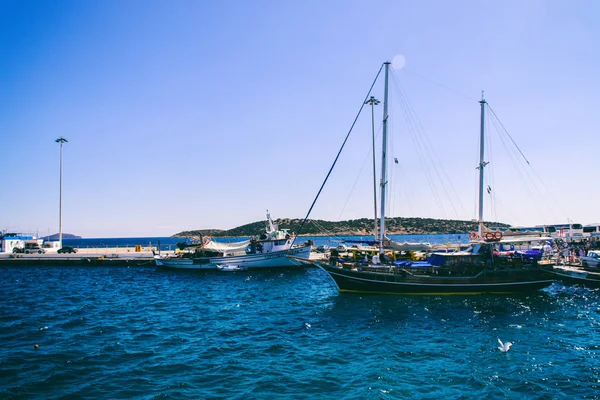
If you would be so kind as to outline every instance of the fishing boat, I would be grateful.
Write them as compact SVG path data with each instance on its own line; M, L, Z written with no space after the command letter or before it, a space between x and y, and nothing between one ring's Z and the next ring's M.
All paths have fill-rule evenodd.
M204 246L198 248L193 252L179 254L175 256L161 257L155 256L156 266L179 269L219 269L217 265L234 265L244 269L265 268L280 268L295 267L305 265L305 263L301 262L296 258L309 258L312 246L312 241L295 247L293 243L295 238L287 229L279 229L278 225L273 221L268 210L265 231L256 237L252 237L249 241L243 241L241 247L238 242L228 246L224 244L217 244L213 241L204 241ZM218 256L204 256L204 248L208 248L212 253L217 250ZM213 246L207 246L212 242Z
M350 292L392 294L454 294L517 293L537 290L547 287L553 282L554 276L547 266L540 262L540 258L523 252L514 252L509 256L493 255L500 243L510 243L512 239L502 237L502 232L488 230L483 223L483 169L488 164L484 160L484 123L486 100L481 98L481 117L479 177L479 225L478 232L472 236L473 240L467 249L449 253L434 253L425 261L394 260L394 255L386 254L384 244L389 243L385 232L387 145L388 103L388 78L390 62L385 62L385 84L382 131L382 163L380 185L381 198L379 232L379 254L361 261L347 260L333 256L328 260L315 263L322 269L329 274L341 292ZM517 239L521 246L537 244L552 238L536 236L527 238L521 236Z

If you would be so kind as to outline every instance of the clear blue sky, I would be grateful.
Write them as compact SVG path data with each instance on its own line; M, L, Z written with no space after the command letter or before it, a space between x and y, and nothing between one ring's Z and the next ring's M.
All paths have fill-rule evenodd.
M490 149L494 201L487 202L485 217L517 225L573 221L584 223L600 222L596 173L600 162L597 117L599 108L600 34L597 22L600 6L597 1L313 1L0 1L0 117L2 185L0 191L0 229L44 234L58 232L59 135L67 138L63 162L63 231L89 237L163 236L189 229L228 228L263 219L267 207L275 217L304 217L381 63L402 54L407 63L393 74L402 85L446 175L449 196L429 182L401 118L393 121L392 157L399 157L399 164L392 166L389 210L393 216L476 219L477 153L481 91L532 165L543 190L533 191L517 174L500 141ZM312 216L329 220L369 217L373 214L369 151L370 113L362 117ZM383 99L379 85L373 95Z

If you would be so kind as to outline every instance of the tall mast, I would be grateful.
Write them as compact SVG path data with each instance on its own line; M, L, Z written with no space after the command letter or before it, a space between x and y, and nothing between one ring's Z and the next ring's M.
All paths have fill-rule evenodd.
M385 62L385 85L383 105L383 117L382 140L382 165L380 189L381 190L380 231L380 241L379 245L380 249L380 253L383 253L383 242L385 238L385 205L386 193L385 189L387 184L386 170L387 160L387 131L388 109L388 79L390 62Z
M482 98L480 102L481 108L481 115L480 138L480 160L478 168L479 170L479 208L478 225L478 229L479 237L482 238L483 236L483 204L484 182L484 168L488 163L484 161L484 131L485 113L485 109L486 101L483 96L483 91L482 93Z
M364 103L370 105L372 109L372 147L373 179L374 201L374 229L373 234L376 240L377 238L377 196L376 173L376 166L375 143L374 120L374 106L380 104L380 101L373 96L372 96Z

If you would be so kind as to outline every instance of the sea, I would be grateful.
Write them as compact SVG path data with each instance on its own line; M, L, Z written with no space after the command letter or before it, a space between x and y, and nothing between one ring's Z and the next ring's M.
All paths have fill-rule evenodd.
M600 290L557 282L547 289L523 295L413 296L341 294L325 271L312 267L275 271L181 271L142 267L25 266L21 267L0 267L0 399L278 399L600 399ZM167 238L130 238L126 239L87 239L90 246L134 245L151 243L174 246ZM508 352L500 352L498 340L514 343ZM441 236L428 239L440 243L461 238ZM323 244L338 238L320 238ZM396 237L410 242L416 238Z

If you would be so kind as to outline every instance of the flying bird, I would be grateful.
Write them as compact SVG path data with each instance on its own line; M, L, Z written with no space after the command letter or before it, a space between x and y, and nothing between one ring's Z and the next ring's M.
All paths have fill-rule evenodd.
M498 348L501 352L505 352L509 351L510 347L514 344L513 342L509 342L503 343L498 337L498 341L500 345Z

